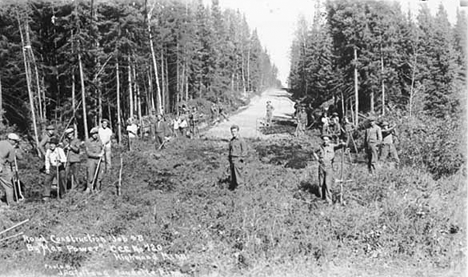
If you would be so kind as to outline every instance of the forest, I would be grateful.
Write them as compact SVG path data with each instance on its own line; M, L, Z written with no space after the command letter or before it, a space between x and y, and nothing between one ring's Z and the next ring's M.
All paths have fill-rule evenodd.
M80 137L88 137L88 131L103 118L111 118L120 140L123 120L134 115L141 117L154 108L156 112L177 113L180 104L199 99L214 102L222 102L229 106L234 99L248 92L254 92L266 87L279 85L276 76L277 70L270 60L267 50L263 48L255 30L250 29L243 14L230 9L221 10L218 0L214 0L210 6L205 6L202 1L145 0L135 1L124 0L112 1L90 0L92 1L3 1L0 7L0 46L0 90L2 110L2 125L15 125L32 140L37 140L45 126L52 123L59 127L70 122L78 128Z
M441 3L435 15L424 2L419 5L419 11L404 11L398 3L387 1L340 1L317 2L313 22L307 22L304 17L299 18L294 40L291 47L291 68L289 78L289 86L295 96L318 107L325 101L330 101L343 116L347 116L356 124L362 123L365 116L371 114L386 118L400 126L402 147L409 165L426 167L433 173L440 175L453 173L460 169L466 156L465 141L465 124L467 84L466 74L467 70L467 17L464 11L458 10L455 22L449 22L449 16ZM429 152L424 149L434 150Z

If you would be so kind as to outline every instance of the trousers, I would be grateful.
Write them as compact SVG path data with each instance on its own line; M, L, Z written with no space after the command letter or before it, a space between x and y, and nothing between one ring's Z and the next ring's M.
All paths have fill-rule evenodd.
M318 168L319 190L320 195L322 199L327 201L329 204L333 204L331 192L334 180L333 174L333 170L332 165L324 165L320 164Z

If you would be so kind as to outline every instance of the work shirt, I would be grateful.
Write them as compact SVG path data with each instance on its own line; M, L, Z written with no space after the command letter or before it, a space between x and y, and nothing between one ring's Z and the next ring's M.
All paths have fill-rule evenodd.
M1 142L0 140L0 167L5 167L7 163L14 164L15 154L18 159L19 159L23 158L21 154L18 150L18 153L10 142L6 140L2 140Z
M298 113L298 120L300 123L304 123L304 125L307 121L307 113L304 111L302 111Z
M390 128L391 129L386 129L382 130L383 142L383 144L392 144L394 143L393 139L394 133L394 129Z
M94 159L98 159L100 158L100 154L102 154L103 148L104 146L102 142L98 139L90 138L85 143L86 152L89 159L90 158Z
M126 130L128 133L129 138L135 138L137 137L138 127L135 123L133 123L129 125L126 128Z
M99 137L101 141L106 147L110 147L111 145L111 138L113 134L111 129L109 128L105 128L99 127L98 131Z
M245 157L247 153L247 146L245 142L242 138L238 137L236 138L232 138L229 143L229 157L232 158Z
M50 167L53 166L55 167L59 165L59 163L65 164L66 162L66 156L62 148L58 147L56 147L53 151L50 149L47 150L45 157L45 166L46 172L50 172Z
M79 162L81 161L80 154L80 150L81 142L79 139L75 138L74 138L70 140L69 138L65 138L64 142L64 146L70 146L69 149L66 150L66 154L68 157L68 162L72 163Z
M272 105L267 105L266 107L267 113L272 113L274 109Z
M380 143L382 140L382 134L381 129L379 126L375 125L376 126L372 126L367 129L366 128L365 138L365 142L368 143Z
M333 162L335 155L335 150L336 150L342 147L341 145L330 143L331 144L325 146L323 143L318 150L315 152L317 153L320 165L325 166L331 166Z
M168 127L166 123L164 121L160 120L161 121L157 121L155 125L155 133L158 134L163 134L164 137L165 135L169 133L168 131Z

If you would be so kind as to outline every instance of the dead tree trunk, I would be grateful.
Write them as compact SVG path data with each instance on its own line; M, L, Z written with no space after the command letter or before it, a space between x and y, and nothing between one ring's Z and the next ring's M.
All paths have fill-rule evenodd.
M120 85L119 68L119 64L117 56L116 59L116 83L117 103L117 126L118 136L119 140L118 141L119 145L121 145L122 135L122 124L121 120L122 116L121 114L120 93Z
M31 88L31 77L29 73L29 66L26 53L27 49L25 45L23 34L21 27L21 24L19 14L17 14L18 25L20 33L22 47L22 51L25 69L27 85L28 92L32 117L34 133L34 137L36 145L36 149L39 156L41 156L40 152L38 148L39 142L37 126L36 117L35 107L33 94Z

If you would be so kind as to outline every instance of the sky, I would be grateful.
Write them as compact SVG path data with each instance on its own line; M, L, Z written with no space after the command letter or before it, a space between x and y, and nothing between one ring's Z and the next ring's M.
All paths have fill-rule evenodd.
M257 29L259 38L263 46L268 50L271 59L278 69L278 78L283 85L287 85L286 81L289 74L290 64L290 50L299 17L301 14L305 17L307 21L311 22L314 14L316 0L219 0L221 7L238 10L246 15L247 22L252 30ZM455 23L457 9L461 0L397 0L401 5L402 9L416 11L420 5L428 5L435 15L440 3L444 5L451 21ZM204 3L211 4L211 0L204 0ZM382 0L386 2L392 0Z

